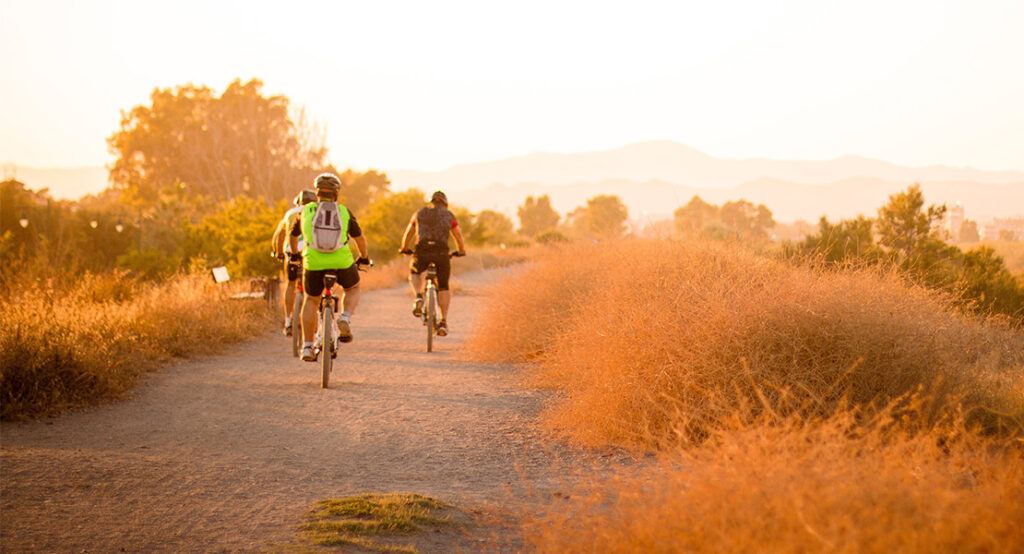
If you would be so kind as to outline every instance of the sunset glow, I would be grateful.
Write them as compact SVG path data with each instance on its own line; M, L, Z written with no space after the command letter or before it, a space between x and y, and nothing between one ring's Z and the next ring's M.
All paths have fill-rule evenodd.
M0 88L0 161L35 167L72 167L110 163L105 140L118 127L120 111L146 102L152 89L192 83L222 91L233 78L264 80L267 93L286 95L326 129L331 162L356 168L431 169L540 151L573 152L614 148L638 141L669 139L724 158L826 159L853 154L914 166L940 164L998 170L1024 169L1024 77L1019 65L1024 46L1024 3L1015 1L707 2L664 3L522 2L499 4L471 2L296 2L185 2L162 4L107 0L96 2L2 0L0 10L0 67L6 84Z

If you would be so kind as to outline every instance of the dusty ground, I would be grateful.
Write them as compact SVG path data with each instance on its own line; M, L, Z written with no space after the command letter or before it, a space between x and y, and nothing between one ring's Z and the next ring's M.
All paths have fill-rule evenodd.
M516 384L511 367L460 360L459 349L473 325L484 289L494 273L477 272L459 277L449 337L437 339L434 354L425 353L424 330L410 314L410 298L405 287L365 293L352 327L356 341L344 347L329 390L319 388L319 366L292 359L288 341L277 332L232 347L222 355L175 363L151 375L123 402L42 421L0 426L2 490L0 548L4 552L187 552L279 550L296 539L297 526L316 499L372 492L415 492L450 502L471 513L494 513L508 524L529 498L547 496L564 486L563 469L602 457L545 444L535 422L543 397ZM425 551L515 551L521 548L515 533L502 525L483 524L466 532L409 539Z

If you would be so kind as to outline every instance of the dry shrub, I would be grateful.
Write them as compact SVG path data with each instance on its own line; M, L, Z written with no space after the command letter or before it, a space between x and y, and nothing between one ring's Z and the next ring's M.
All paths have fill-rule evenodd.
M652 467L619 473L614 479L600 481L543 509L538 517L525 525L525 540L534 552L1020 552L1024 549L1024 462L1019 445L1012 447L964 430L962 425L945 425L911 435L882 416L865 425L862 414L841 410L824 422L804 423L792 417L786 425L756 425L717 434L700 448L673 450Z
M554 248L514 277L496 287L469 346L476 358L506 361L536 360L529 379L533 385L557 389L563 398L546 415L551 426L586 446L614 444L642 448L702 439L737 415L738 406L754 417L763 412L830 414L845 401L857 405L880 404L924 388L934 400L922 416L934 421L964 402L974 419L990 425L1019 424L1023 406L1020 370L1024 365L1024 335L1003 325L971 319L953 312L933 293L901 283L897 277L862 270L829 271L798 267L729 245L654 242L624 242Z
M259 300L230 301L228 288L214 286L207 276L181 276L157 285L136 282L118 274L102 276L87 275L64 283L57 279L36 283L23 282L0 302L0 410L3 420L35 417L116 397L133 385L138 376L170 357L217 351L222 345L254 335L267 327L267 305Z

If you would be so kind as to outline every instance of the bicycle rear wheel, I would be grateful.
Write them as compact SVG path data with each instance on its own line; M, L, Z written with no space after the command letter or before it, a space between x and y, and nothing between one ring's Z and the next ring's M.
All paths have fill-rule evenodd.
M328 301L322 311L323 316L320 323L322 333L321 364L321 385L324 389L328 388L330 374L332 369L333 353L336 338L334 332L333 309Z
M432 352L433 338L435 333L436 325L437 298L436 291L433 287L428 287L426 307L425 306L427 317L427 352Z
M292 314L292 341L293 357L298 357L300 353L302 338L301 318L302 298L303 293L301 291L297 291Z

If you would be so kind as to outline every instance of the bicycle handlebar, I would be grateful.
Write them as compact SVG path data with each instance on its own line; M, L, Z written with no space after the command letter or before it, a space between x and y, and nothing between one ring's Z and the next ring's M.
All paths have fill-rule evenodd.
M407 249L399 249L399 253L403 255L413 255L414 251ZM467 254L463 253L459 254L461 253L457 252L451 252L447 255L450 257L463 257Z

